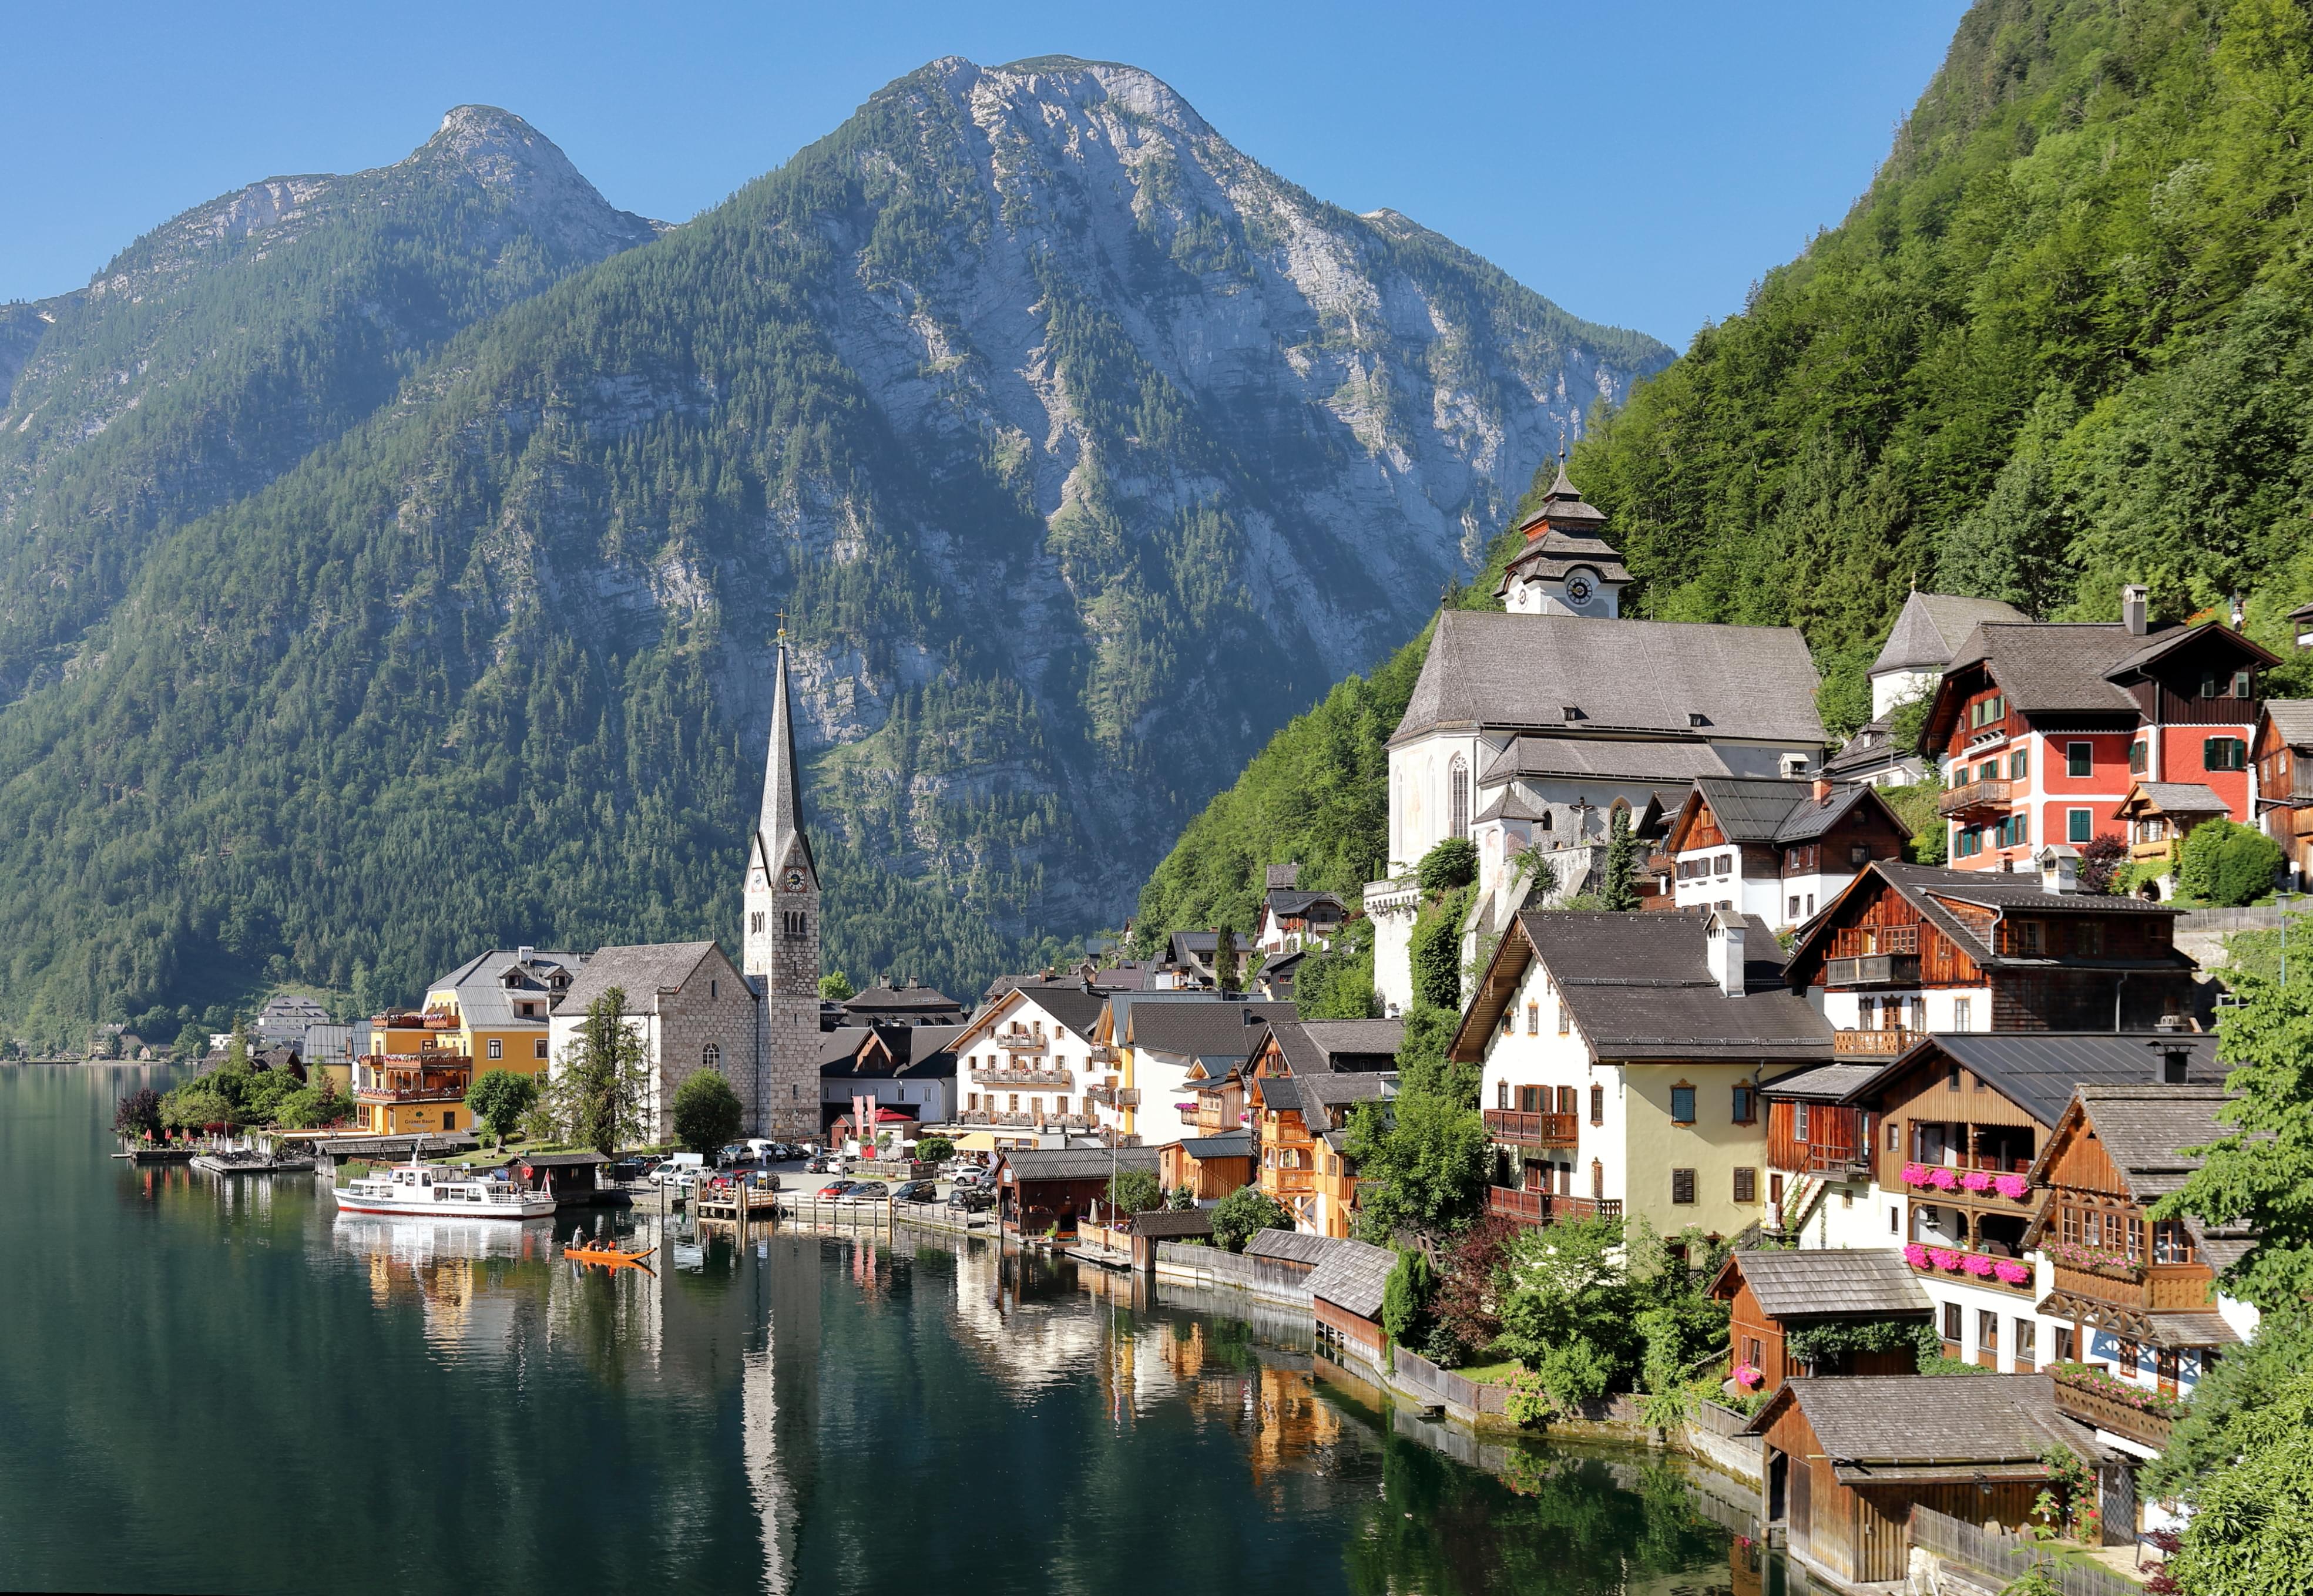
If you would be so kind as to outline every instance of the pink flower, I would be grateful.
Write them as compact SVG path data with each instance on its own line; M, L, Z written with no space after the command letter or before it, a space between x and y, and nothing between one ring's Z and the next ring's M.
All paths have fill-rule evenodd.
M1991 1189L1993 1183L1992 1175L1983 1171L1969 1171L1960 1177L1960 1185L1967 1191L1979 1194Z
M1927 1185L1929 1181L1929 1173L1926 1166L1916 1162L1907 1162L1901 1170L1901 1179L1907 1185L1916 1188Z
M1994 1260L1988 1257L1978 1254L1970 1254L1965 1258L1964 1268L1970 1276L1981 1278L1991 1277L1994 1272Z
M1903 1250L1903 1255L1907 1264L1913 1268L1926 1267L1930 1262L1929 1250L1925 1245L1914 1242L1906 1245Z
M2005 1174L1997 1177L1993 1183L1994 1188L2001 1197L2013 1200L2023 1199L2030 1191L2030 1182L2026 1176L2015 1174Z
M1746 1363L1736 1364L1733 1372L1733 1377L1737 1385L1748 1390L1761 1383L1763 1377L1762 1372L1756 1367Z
M2002 1283L2011 1285L2026 1285L2030 1279L2032 1272L2027 1265L2013 1259L2001 1259L1993 1261L1993 1272Z
M1930 1248L1929 1251L1930 1259L1937 1269L1948 1271L1956 1270L1961 1267L1963 1255L1956 1250L1940 1248Z
M1929 1184L1937 1190L1948 1192L1954 1190L1959 1184L1958 1175L1949 1168L1938 1167L1930 1171Z

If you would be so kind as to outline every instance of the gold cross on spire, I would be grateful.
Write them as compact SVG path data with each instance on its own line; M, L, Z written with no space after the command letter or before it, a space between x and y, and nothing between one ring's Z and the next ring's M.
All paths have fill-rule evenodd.
M777 612L778 620L778 637L782 642L787 635L786 621L786 612L783 609Z

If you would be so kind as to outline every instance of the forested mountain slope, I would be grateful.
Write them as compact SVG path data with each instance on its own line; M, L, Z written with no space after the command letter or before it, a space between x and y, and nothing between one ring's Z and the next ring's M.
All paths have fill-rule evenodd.
M1656 619L1800 625L1819 657L1826 724L1851 728L1869 714L1864 672L1910 586L2002 598L2049 618L2115 618L2121 582L2147 581L2164 616L2197 612L2238 591L2249 598L2250 629L2277 651L2293 654L2285 610L2313 595L2313 27L2294 0L1984 0L1971 10L1874 184L1842 224L1757 286L1742 313L1699 333L1687 353L1615 410L1603 404L1572 455L1571 472L1638 579L1624 609ZM1381 750L1419 662L1419 638L1407 654L1293 723L1190 828L1142 892L1141 935L1250 914L1263 863L1304 858L1329 887L1353 887L1385 837ZM1321 768L1337 779L1312 789L1299 773ZM1483 581L1456 601L1489 602Z
M972 987L1040 937L1115 924L1163 843L1292 710L1416 627L1441 583L1467 568L1560 432L1670 355L1648 338L1581 322L1401 216L1355 217L1312 198L1236 151L1162 83L1130 68L1051 60L992 70L947 59L890 85L833 136L683 228L593 267L469 329L403 381L395 402L272 484L158 544L57 675L0 715L0 916L26 930L0 974L0 1012L39 1035L110 1016L165 1034L266 978L302 978L383 1002L488 941L575 946L735 928L735 873L768 723L768 649L783 615L794 645L832 963Z
M433 137L400 163L347 176L322 174L268 179L181 214L126 249L83 290L48 301L0 307L0 704L55 672L80 634L124 593L146 548L172 526L248 495L392 399L399 382L456 332L581 267L656 236L653 223L610 206L551 143L519 118L491 107L453 109Z

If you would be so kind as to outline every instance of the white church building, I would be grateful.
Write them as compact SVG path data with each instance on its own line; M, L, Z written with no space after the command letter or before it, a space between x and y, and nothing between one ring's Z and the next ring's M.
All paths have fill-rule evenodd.
M1411 1007L1410 934L1420 902L1413 869L1432 846L1449 837L1471 839L1480 853L1479 894L1464 932L1471 943L1507 925L1532 882L1518 868L1529 857L1548 864L1556 899L1600 889L1613 815L1625 809L1635 824L1677 811L1700 776L1807 777L1820 765L1825 736L1815 706L1818 678L1797 629L1621 619L1620 597L1631 576L1604 537L1605 515L1582 501L1561 469L1542 506L1521 529L1528 542L1496 590L1505 610L1442 612L1404 715L1388 743L1388 877L1366 885L1364 904L1376 926L1376 990L1391 1015Z

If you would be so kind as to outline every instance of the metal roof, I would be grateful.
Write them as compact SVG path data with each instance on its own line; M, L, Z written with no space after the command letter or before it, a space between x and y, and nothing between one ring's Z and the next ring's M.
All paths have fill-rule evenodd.
M1208 1137L1184 1137L1177 1144L1187 1156L1197 1161L1250 1157L1252 1153L1252 1136L1248 1130Z

